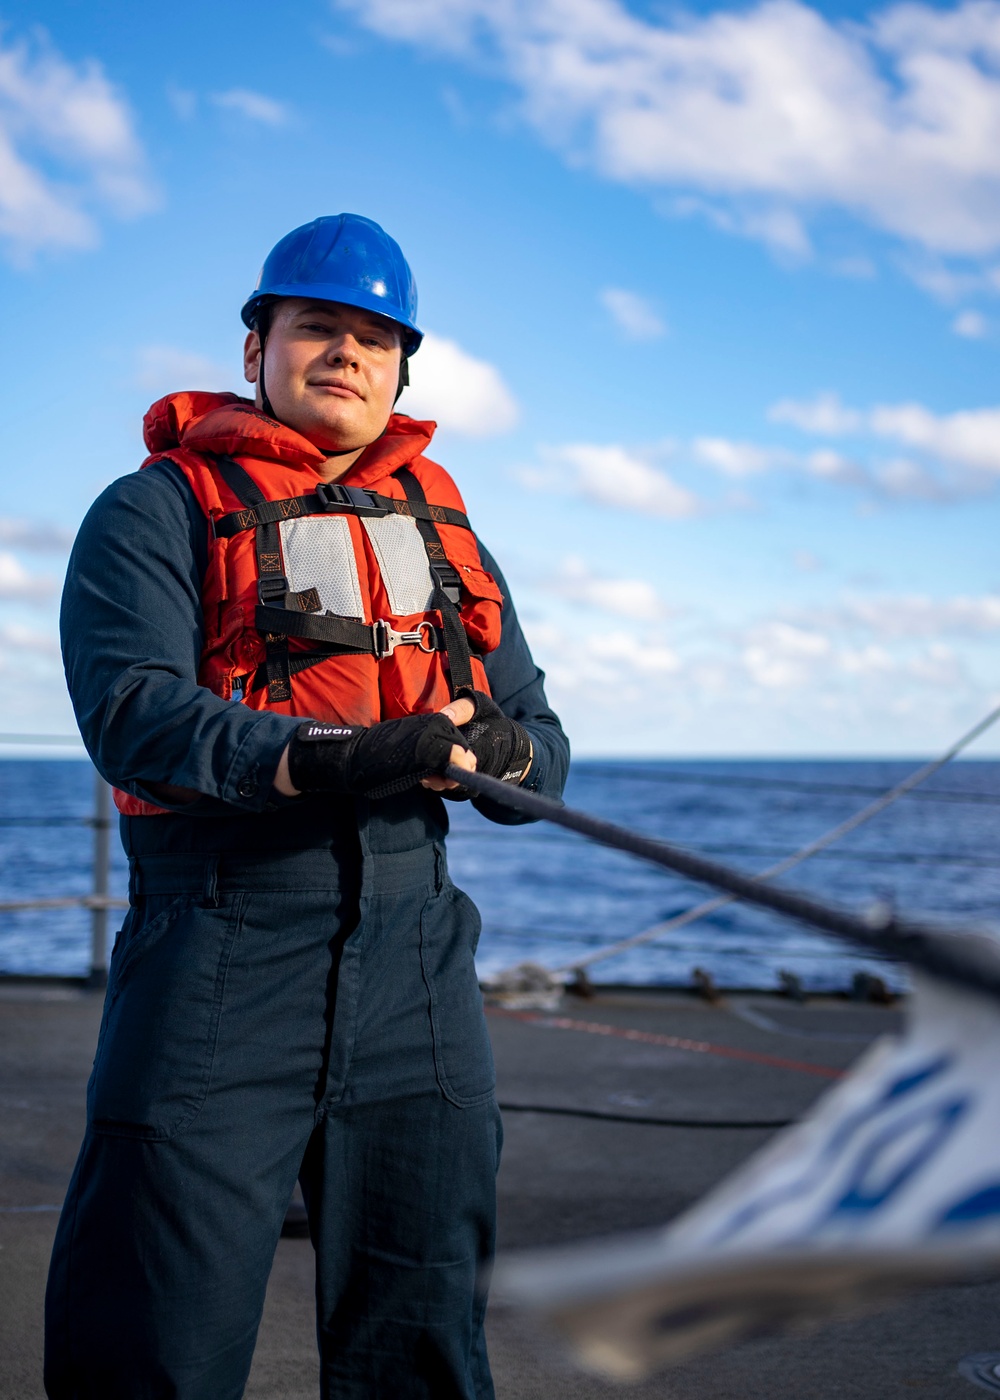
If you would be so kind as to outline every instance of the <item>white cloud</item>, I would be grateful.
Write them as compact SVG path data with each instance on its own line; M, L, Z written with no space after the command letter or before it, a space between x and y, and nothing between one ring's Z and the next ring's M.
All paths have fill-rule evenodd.
M629 668L638 675L659 680L680 670L682 663L674 650L660 643L621 632L613 632L591 640L590 647L591 653L597 658L618 668L620 673Z
M985 317L980 312L973 310L966 310L957 315L953 321L951 327L953 333L961 337L971 339L983 339L989 334L989 325Z
M954 499L958 493L920 464L908 458L902 457L893 459L877 467L873 474L873 480L880 493L890 500L905 501L940 501Z
M521 479L529 488L571 492L607 505L671 519L687 518L710 509L735 510L753 508L755 501L735 487L722 496L704 500L655 461L667 450L691 464L706 467L737 484L775 472L850 489L868 498L863 510L895 503L953 503L987 495L996 489L1000 475L1000 407L965 410L939 416L919 403L879 405L864 411L845 405L834 393L824 393L811 400L784 399L770 408L769 417L815 434L848 433L861 441L850 455L832 446L820 446L806 452L721 437L697 437L684 444L662 444L656 449L639 450L616 444L575 443L540 450L543 466L520 471ZM906 450L886 454L883 444L887 441Z
M800 262L811 257L814 249L802 219L789 208L762 208L749 204L722 204L716 199L686 195L676 197L659 206L674 217L701 216L717 228L734 235L759 240L769 247L779 260L787 262Z
M862 414L845 406L835 392L819 393L813 400L801 401L784 399L774 404L768 411L769 421L790 424L808 433L827 436L855 433L862 425Z
M157 396L181 390L223 391L232 389L235 373L201 355L173 347L152 345L141 348L138 353L138 364L135 375L136 386Z
M944 599L933 599L925 595L872 596L849 599L830 615L830 621L842 627L861 628L884 638L922 638L939 639L944 636L974 636L1000 631L1000 595L987 594L976 596L961 595Z
M613 180L703 194L760 238L803 251L802 215L824 206L848 211L881 230L940 253L983 256L1000 245L1000 6L996 0L973 0L945 10L918 3L897 4L864 22L829 19L796 0L764 0L749 10L671 11L662 19L644 18L616 0L337 0L337 7L384 37L442 51L494 68L521 92L523 115L549 143Z
M663 627L616 625L573 628L557 616L529 616L526 626L535 656L546 670L554 703L570 720L582 746L601 753L609 743L601 721L612 714L624 751L762 752L879 749L884 753L941 744L996 702L992 659L1000 626L1000 595L927 597L880 594L770 613L735 628L731 610L701 612L696 625L677 628L668 645Z
M765 690L786 691L814 688L818 696L838 683L838 676L858 682L892 678L896 687L906 681L934 687L965 684L964 660L946 638L982 635L1000 630L1000 597L986 596L976 598L960 597L933 600L925 597L889 596L850 599L836 609L818 608L782 618L765 619L749 628L740 640L740 660L748 680ZM858 640L858 634L872 634L877 640Z
M877 644L871 643L862 647L843 649L838 658L838 664L845 673L859 676L888 674L896 669L896 663L886 648Z
M607 287L600 294L600 301L622 331L631 339L642 341L663 337L667 331L666 324L647 300L635 293L621 288Z
M98 229L92 210L105 209L124 218L149 208L153 198L145 173L143 152L134 130L131 110L94 60L74 66L54 50L42 36L30 43L4 40L0 34L0 236L15 261L23 262L41 248L86 248L98 242Z
M683 662L670 646L621 630L594 629L578 636L568 636L565 629L551 623L526 623L533 653L540 658L552 687L564 693L584 694L588 700L618 706L625 702L636 702L651 694L662 695L664 683L683 671Z
M826 658L831 652L831 641L822 632L781 621L771 621L751 630L742 654L742 661L751 680L756 684L769 689L782 689L803 684L815 663Z
M810 434L827 435L846 433L877 436L924 454L952 469L949 479L939 479L923 465L906 458L895 459L869 473L855 463L826 447L807 456L806 467L812 475L859 485L872 484L883 495L900 498L952 499L984 490L983 473L1000 474L1000 407L979 408L938 415L920 403L882 404L864 412L844 405L836 395L827 392L810 401L782 400L769 410L769 419L791 424Z
M59 657L59 644L53 636L26 627L16 623L9 623L0 627L0 649L29 652L49 658Z
M807 455L805 465L807 473L819 479L850 486L867 486L871 478L857 462L832 449L826 448L817 450Z
M931 669L923 662L955 653L953 643L990 639L1000 631L1000 594L985 594L934 598L927 595L870 594L849 596L834 604L795 610L757 622L736 640L743 649L743 660L757 676L783 675L801 683L808 668L822 662L858 676L908 668L916 657L925 659L913 674ZM762 684L779 683L761 679Z
M661 598L655 588L645 580L605 577L592 572L582 559L574 556L566 559L559 574L548 581L547 586L549 591L564 599L637 621L662 622L671 615L672 610Z
M418 352L409 361L410 384L400 403L401 411L417 418L432 418L443 428L470 437L486 437L509 432L519 420L519 406L496 367L471 355L454 341L427 332Z
M875 407L867 418L873 433L927 452L943 460L980 470L1000 473L1000 408L966 410L938 417L918 402L896 405L884 405Z
M701 512L702 504L700 499L663 471L621 446L579 443L546 449L543 455L555 468L570 468L569 489L601 504L669 519L689 518ZM528 485L551 484L546 480L540 481L531 474L524 474Z
M936 643L929 646L925 651L910 659L906 667L908 674L917 680L931 686L954 688L962 682L964 669L959 658L950 646L940 643Z
M247 119L267 126L278 127L286 125L290 121L291 111L287 105L270 97L247 89L235 88L224 92L213 94L211 100L218 107L235 112Z
M982 480L977 477L943 479L920 463L904 457L893 458L870 468L827 447L807 454L804 463L806 473L817 479L860 490L885 502L956 501L982 492Z
M757 474L787 461L789 454L745 442L737 442L721 438L697 438L692 445L692 452L697 461L714 469L724 476L737 479Z
M74 536L73 531L53 524L0 517L0 543L18 549L40 552L64 552L71 546Z
M16 600L34 603L46 600L55 592L56 586L55 580L50 577L30 574L13 554L0 550L0 600Z
M991 269L973 268L967 263L957 266L951 266L943 259L910 252L900 260L902 268L914 283L941 303L950 305L984 291L995 290Z

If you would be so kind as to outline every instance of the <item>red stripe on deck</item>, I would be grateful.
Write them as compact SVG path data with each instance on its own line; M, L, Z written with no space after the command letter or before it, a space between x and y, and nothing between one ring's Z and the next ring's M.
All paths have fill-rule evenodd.
M488 1014L537 1025L544 1028L574 1031L607 1036L686 1051L712 1055L800 1072L830 1079L843 1078L844 1071L834 1068L701 1041L558 1016L492 1007L486 1007Z

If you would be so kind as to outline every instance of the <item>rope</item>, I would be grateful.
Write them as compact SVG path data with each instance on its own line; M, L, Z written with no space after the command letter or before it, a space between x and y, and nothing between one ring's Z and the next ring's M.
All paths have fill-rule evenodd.
M849 818L829 830L788 857L766 868L754 878L758 881L766 881L783 874L830 846L877 815L932 776L960 753L1000 718L1000 705L955 742L944 754L920 768ZM670 931L684 927L735 901L739 896L731 894L712 898L679 915L655 925L637 934L557 968L555 972L576 972L653 940Z
M446 775L461 786L532 818L553 822L608 847L627 852L693 880L722 889L729 896L786 915L880 955L913 964L942 979L1000 997L1000 968L972 959L945 931L898 920L888 906L879 903L865 918L794 891L763 883L861 825L945 764L1000 717L1000 705L938 759L920 769L868 807L763 874L753 877L668 843L650 838L480 773L448 765ZM641 934L569 966L586 965L647 940ZM672 928L707 911L704 905L669 923ZM712 908L719 907L719 900L709 902Z

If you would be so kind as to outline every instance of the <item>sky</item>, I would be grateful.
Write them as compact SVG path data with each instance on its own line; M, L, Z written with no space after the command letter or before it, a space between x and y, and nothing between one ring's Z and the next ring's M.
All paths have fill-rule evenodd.
M417 276L424 341L400 409L439 422L432 453L456 476L477 531L500 563L550 693L579 755L918 755L938 750L1000 700L1000 558L997 541L1000 446L1000 3L811 6L789 0L731 6L598 0L235 0L139 7L119 0L0 1L0 732L72 732L58 652L58 596L72 535L97 493L142 462L141 414L162 393L194 388L242 390L240 309L268 249L293 226L344 209L377 219L400 243ZM1000 754L1000 735L976 752Z

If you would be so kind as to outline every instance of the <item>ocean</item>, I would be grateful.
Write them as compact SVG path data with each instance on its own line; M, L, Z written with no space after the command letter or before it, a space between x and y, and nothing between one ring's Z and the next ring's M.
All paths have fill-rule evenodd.
M545 824L505 829L483 820L468 804L450 804L449 864L453 879L474 898L484 917L477 962L484 977L526 960L556 968L682 912L707 897L705 889ZM566 794L568 803L638 830L694 848L748 871L758 871L843 820L917 767L916 761L623 761L575 762ZM877 898L892 900L901 912L954 926L995 921L1000 911L1000 761L957 761L834 848L785 877L787 883L857 909ZM771 988L789 971L810 991L847 990L858 971L875 971L897 986L900 974L776 916L735 904L661 939L591 967L592 981L687 986L696 966L710 973L720 987ZM0 759L0 900L47 898L90 891L93 832L80 822L93 811L93 769L73 760ZM90 917L86 910L0 912L0 973L78 975L88 971ZM128 872L117 842L113 840L112 894L124 894ZM109 926L112 935L120 920L112 910Z

